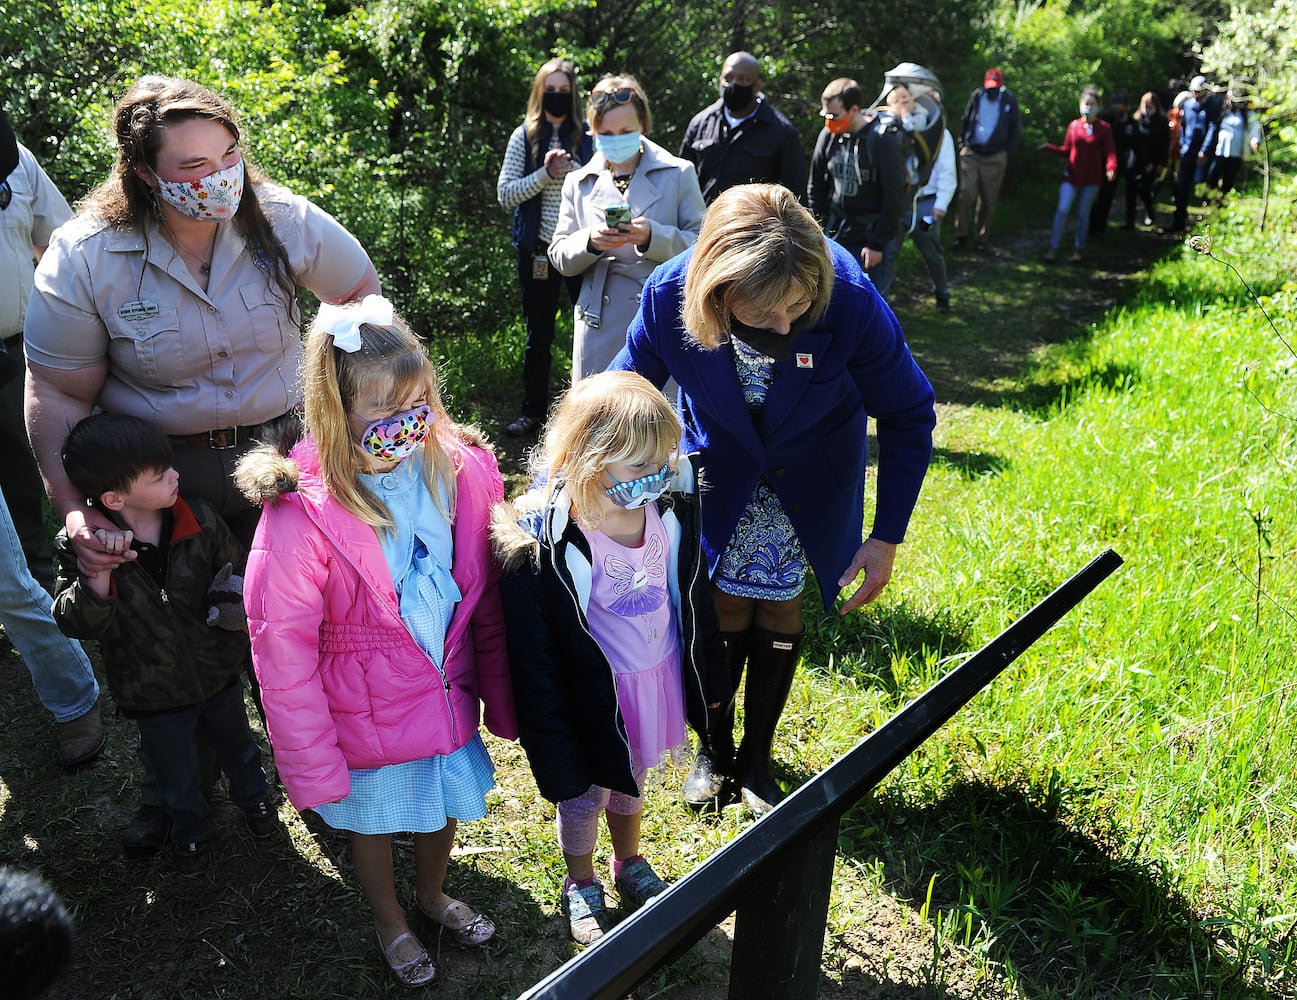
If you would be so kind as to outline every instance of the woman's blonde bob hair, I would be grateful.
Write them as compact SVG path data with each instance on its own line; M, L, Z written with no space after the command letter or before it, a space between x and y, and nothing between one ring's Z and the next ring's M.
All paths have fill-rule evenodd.
M770 315L800 290L812 299L803 319L811 326L826 312L832 294L834 270L824 234L810 213L787 188L770 184L750 184L728 188L709 206L686 274L681 318L688 335L705 348L716 348L725 341L736 305L752 315Z
M335 347L332 331L313 324L306 341L303 375L305 425L317 448L325 487L335 500L366 523L388 529L394 524L390 511L357 477L370 470L357 439L361 428L352 428L349 418L361 396L371 396L384 414L398 411L414 390L421 390L432 412L433 426L423 446L423 476L431 494L448 518L453 520L457 469L444 444L453 431L440 397L437 375L423 347L403 320L396 316L391 325L361 324L361 347L352 354Z
M543 443L534 460L535 472L546 475L549 494L565 485L572 502L572 513L580 524L596 530L603 521L605 485L600 476L608 464L648 461L656 471L662 464L670 461L674 470L682 429L667 398L640 374L627 371L605 371L576 382L564 396L549 419Z

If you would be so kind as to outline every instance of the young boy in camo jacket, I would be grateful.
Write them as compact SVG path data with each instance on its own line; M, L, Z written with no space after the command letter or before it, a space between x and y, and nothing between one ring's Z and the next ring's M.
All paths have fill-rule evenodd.
M65 635L100 641L109 688L122 713L137 722L141 752L156 776L160 800L170 819L176 867L188 875L209 867L210 814L201 779L199 740L209 743L228 779L231 799L244 810L249 830L258 839L272 835L277 825L259 749L248 724L241 680L250 649L240 587L246 552L214 509L202 501L181 499L169 440L159 427L131 416L100 413L83 419L68 435L61 455L66 473L90 504L122 530L97 530L98 543L110 553L126 557L116 568L89 576L79 571L75 552L65 529L55 541L59 572L53 614Z

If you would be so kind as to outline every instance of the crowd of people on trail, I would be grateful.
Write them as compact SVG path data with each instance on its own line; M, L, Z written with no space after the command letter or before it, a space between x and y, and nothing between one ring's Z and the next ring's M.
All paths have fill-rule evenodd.
M582 98L572 63L552 58L537 69L522 122L509 134L496 192L511 219L526 338L520 411L504 432L538 442L527 492L509 500L488 440L447 413L427 350L386 299L367 251L335 218L248 163L235 110L210 88L171 76L141 76L114 107L115 165L75 212L0 117L0 230L6 262L0 304L0 431L12 441L2 481L0 619L55 724L60 765L93 762L106 742L98 678L78 639L97 641L112 706L138 730L139 800L122 836L128 858L169 851L180 873L210 868L213 790L222 774L252 838L283 837L280 805L247 713L245 684L268 735L278 781L292 806L351 836L351 863L373 918L373 944L398 983L425 986L438 971L396 889L392 834L413 834L417 913L465 947L489 942L497 927L481 907L446 893L457 823L483 820L495 770L480 728L523 745L540 794L556 804L564 922L576 943L595 942L616 920L595 861L601 816L612 841L607 871L625 912L668 888L640 849L646 777L670 760L688 764L681 795L697 811L738 804L759 819L788 794L772 749L806 636L802 597L813 572L825 612L848 613L877 599L888 584L931 457L935 396L886 300L905 239L915 240L941 313L952 309L941 225L953 210L956 250L986 248L1009 157L1022 142L1021 110L1000 69L988 69L957 122L946 119L942 82L922 64L900 63L871 102L853 78L833 79L819 95L821 129L807 161L794 125L769 100L758 59L736 51L722 64L718 98L689 121L678 155L653 142L649 94L633 75L605 75ZM1158 184L1173 180L1181 229L1198 178L1228 192L1261 140L1255 116L1236 94L1219 106L1200 76L1169 100L1146 92L1134 116L1088 87L1062 144L1041 146L1066 161L1047 259L1054 260L1073 209L1077 258L1126 179L1125 226L1152 225ZM574 316L572 387L554 401L551 349L564 287ZM872 525L864 525L868 420L879 443ZM304 289L322 303L304 339L298 301ZM45 497L60 529L51 553Z

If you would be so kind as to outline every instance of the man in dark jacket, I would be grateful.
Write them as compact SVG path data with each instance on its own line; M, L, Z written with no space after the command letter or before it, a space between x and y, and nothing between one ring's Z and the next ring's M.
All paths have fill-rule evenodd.
M1016 96L1004 86L1004 75L999 68L990 68L985 75L982 87L973 91L963 113L960 134L959 168L960 178L955 233L955 250L966 248L971 229L977 249L984 249L989 236L989 229L1007 166L1008 155L1017 148L1021 140L1020 112Z
M778 183L788 188L800 197L805 185L805 171L802 150L796 128L764 96L760 64L752 54L740 51L728 56L723 65L720 80L720 99L697 113L688 126L681 145L680 156L694 163L705 203L709 204L723 191L733 186L748 183Z
M901 219L906 206L906 177L899 122L888 111L867 117L862 107L858 82L844 78L830 82L821 96L821 114L825 121L813 153L807 191L807 206L831 238L847 249L867 273L883 264L887 244L899 233ZM887 288L878 287L881 295Z

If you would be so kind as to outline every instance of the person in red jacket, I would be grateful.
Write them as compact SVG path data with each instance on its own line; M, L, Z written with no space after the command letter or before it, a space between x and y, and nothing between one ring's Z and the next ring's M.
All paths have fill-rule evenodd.
M1064 158L1066 162L1046 260L1051 263L1055 261L1068 217L1075 205L1077 209L1075 248L1071 258L1074 263L1083 259L1089 217L1092 204L1104 179L1111 181L1116 177L1117 159L1112 131L1108 123L1099 119L1100 95L1096 87L1088 86L1082 93L1080 101L1080 117L1069 124L1062 145L1042 143L1038 148Z

